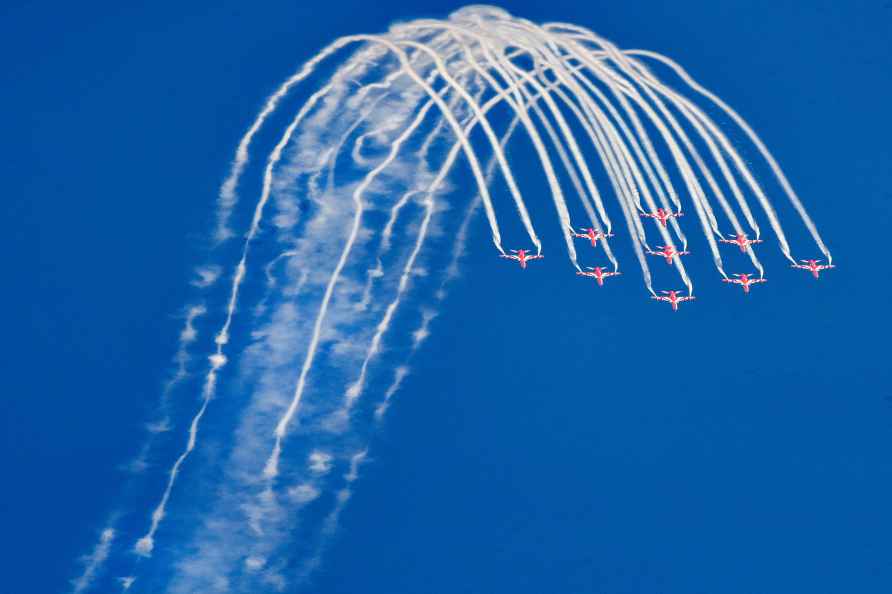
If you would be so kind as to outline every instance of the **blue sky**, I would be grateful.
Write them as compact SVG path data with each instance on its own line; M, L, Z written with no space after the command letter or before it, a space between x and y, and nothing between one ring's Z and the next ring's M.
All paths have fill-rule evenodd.
M674 315L648 301L632 271L602 292L579 284L563 265L533 266L524 274L494 261L481 219L476 222L463 272L388 417L313 588L318 592L792 592L888 592L892 584L886 536L890 530L892 398L887 344L890 276L883 263L892 211L892 120L886 111L892 91L892 6L887 2L604 3L558 2L503 4L512 13L537 21L568 21L589 27L624 47L650 48L672 57L746 116L782 163L832 248L838 268L815 284L766 248L769 283L746 298L720 283L699 282L699 302ZM121 498L126 480L119 467L135 457L176 347L182 308L193 299L192 270L205 258L215 196L236 143L266 95L302 61L339 34L383 31L394 19L446 16L458 3L226 3L93 3L83 5L7 4L0 19L6 121L2 159L7 292L0 442L9 480L2 497L3 591L63 592Z

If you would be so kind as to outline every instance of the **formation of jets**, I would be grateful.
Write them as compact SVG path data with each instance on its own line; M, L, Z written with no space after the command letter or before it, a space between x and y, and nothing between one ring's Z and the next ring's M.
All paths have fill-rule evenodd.
M723 283L740 285L744 292L748 294L752 285L768 282L763 277L756 278L750 273L734 273L732 278L722 278ZM692 295L681 295L679 290L660 291L661 295L653 295L651 299L669 303L674 311L678 311L678 306L681 302L696 300ZM571 234L576 238L588 240L593 248L597 247L598 240L603 240L614 235L591 228L582 228L578 232L570 227ZM604 279L622 274L618 271L609 271L605 268L598 266L576 271L578 276L594 278L599 286L603 286ZM764 242L760 239L749 239L746 233L730 234L728 239L718 239L722 243L737 245L744 254L750 246ZM657 246L658 250L647 249L646 254L663 257L670 266L674 259L691 253L685 250L680 252L672 246ZM512 254L501 254L500 257L517 261L522 269L526 268L529 261L544 258L541 254L532 255L530 251L523 249L511 250ZM801 260L801 264L793 264L792 267L809 271L817 279L821 271L836 267L831 264L821 264L819 258L809 260ZM640 212L640 216L653 219L658 223L665 227L669 219L684 216L681 211L673 212L658 208L652 213Z
M818 279L820 271L835 268L835 265L829 264L817 264L822 261L813 259L811 260L801 260L802 264L793 264L792 267L807 270L811 272L815 279Z

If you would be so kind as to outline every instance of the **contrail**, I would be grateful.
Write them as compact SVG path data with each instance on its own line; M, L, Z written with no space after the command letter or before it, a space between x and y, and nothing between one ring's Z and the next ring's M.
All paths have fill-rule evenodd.
M109 555L116 532L113 528L107 528L102 531L99 541L93 550L84 560L85 564L84 569L80 576L72 581L72 594L79 594L87 590L93 583L107 559Z
M386 389L382 400L377 406L375 410L375 417L378 422L382 419L390 405L391 399L401 386L404 379L409 375L410 367L402 365L396 368L394 372L394 378L390 386Z

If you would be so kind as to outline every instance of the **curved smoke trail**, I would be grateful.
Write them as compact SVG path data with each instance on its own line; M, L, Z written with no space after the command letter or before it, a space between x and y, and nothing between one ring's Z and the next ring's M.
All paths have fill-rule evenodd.
M665 246L688 248L682 210L692 207L719 276L728 280L718 243L729 233L761 232L747 198L756 198L784 254L792 259L790 244L766 193L723 132L697 103L659 80L639 57L667 65L698 95L718 106L745 132L766 160L821 252L831 256L774 158L740 116L668 58L643 50L625 51L581 27L559 23L540 26L493 7L475 6L457 11L447 21L423 20L401 23L383 35L353 35L336 40L287 79L269 98L241 140L219 196L216 238L229 238L239 194L257 197L235 263L203 270L208 284L231 265L225 303L185 442L167 470L164 488L138 527L105 534L78 588L99 583L96 567L115 555L119 584L135 592L277 591L309 577L318 565L369 454L369 440L411 371L412 355L427 336L444 300L448 281L456 277L473 217L482 208L497 256L519 258L502 250L503 240L540 256L548 242L526 202L543 191L526 189L508 150L518 143L530 149L556 216L551 222L566 250L569 271L583 271L578 261L603 256L618 270L620 257L606 237L625 234L651 296L658 298L647 259L654 231ZM291 94L302 98L272 147L257 147L258 133L274 113L292 102ZM596 252L578 250L574 231L585 224L602 236ZM263 168L261 188L239 188L242 177L254 161ZM694 281L677 255L672 270L692 294ZM473 182L472 192L456 179L463 166ZM311 75L325 80L318 89L301 89ZM753 266L764 271L751 246L743 246ZM233 354L234 336L248 342ZM623 231L612 225L618 215L626 223Z

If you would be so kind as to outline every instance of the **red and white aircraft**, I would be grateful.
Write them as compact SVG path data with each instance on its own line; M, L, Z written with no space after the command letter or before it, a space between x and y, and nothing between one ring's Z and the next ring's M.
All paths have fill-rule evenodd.
M813 259L811 260L800 260L805 264L793 264L792 267L807 270L809 270L817 280L819 277L819 272L823 270L835 268L835 265L829 264L823 265L817 263L822 261Z
M592 272L577 271L576 275L595 278L597 282L598 286L603 286L604 279L610 277L620 275L621 273L617 271L612 272L608 271L601 267L587 267L587 269Z
M739 233L735 235L728 235L734 239L720 239L719 241L723 243L734 244L740 248L740 251L745 253L747 246L764 242L760 239L748 239L746 233Z
M524 249L518 250L510 250L515 255L501 254L500 257L518 261L522 269L525 269L528 261L538 259L544 258L544 256L540 254L534 255L530 255L530 252Z
M730 279L726 278L722 279L723 282L728 283L738 284L742 286L744 293L749 293L751 285L761 283L767 282L767 280L763 278L751 278L749 274L739 274L735 273L736 279Z
M613 237L614 233L606 233L596 230L593 228L584 228L580 229L581 233L576 232L571 228L571 233L577 238L589 239L591 243L592 247L596 247L597 242L599 239L603 239L607 237Z
M683 211L675 212L667 211L662 208L658 208L654 213L639 213L641 217L654 218L665 227L667 224L667 220L671 218L675 218L683 216Z
M657 246L661 250L655 251L647 250L647 254L652 255L661 256L666 259L667 264L672 264L672 259L677 256L688 255L690 251L677 251L673 246Z
M674 312L678 310L678 304L685 301L695 300L695 297L691 296L679 296L677 290L668 291L664 291L660 291L665 295L661 296L652 296L651 298L655 300L664 301L670 303Z

